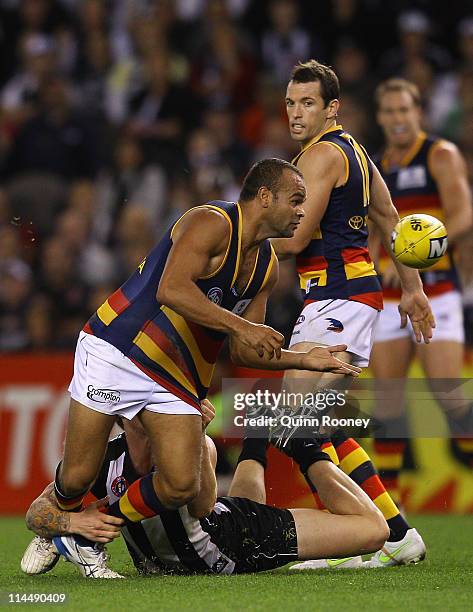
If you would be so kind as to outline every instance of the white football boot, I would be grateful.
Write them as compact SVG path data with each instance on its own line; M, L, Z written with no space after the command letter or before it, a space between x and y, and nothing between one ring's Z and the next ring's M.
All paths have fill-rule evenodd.
M382 548L382 549L375 553L371 559L363 563L363 568L368 568L389 567L399 565L405 565L418 563L424 559L426 554L426 548L422 538L415 528L410 528L402 540L394 542L387 541Z
M295 564L290 567L290 570L296 570L300 571L309 570L332 569L355 569L363 566L362 556L356 556L354 557L336 559L329 559L309 560Z
M34 575L46 573L54 567L58 561L60 557L55 546L51 540L36 535L29 544L21 560L21 568L23 572L29 575Z
M103 545L92 542L80 536L63 536L53 538L54 544L59 553L72 563L78 567L82 575L87 578L102 579L108 579L123 578L125 577L107 567L107 554Z

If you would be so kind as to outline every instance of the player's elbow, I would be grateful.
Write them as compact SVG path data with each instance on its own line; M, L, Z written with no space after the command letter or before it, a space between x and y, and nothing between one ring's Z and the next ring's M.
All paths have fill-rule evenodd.
M156 295L157 301L162 305L167 306L171 308L177 304L180 293L179 288L175 286L172 282L168 280L163 278L159 284L158 289Z

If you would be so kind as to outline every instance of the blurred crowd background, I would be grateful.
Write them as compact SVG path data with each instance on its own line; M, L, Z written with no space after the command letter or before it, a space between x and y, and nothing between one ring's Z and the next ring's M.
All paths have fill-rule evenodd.
M296 150L288 135L284 104L285 88L291 68L298 61L312 57L332 65L340 77L342 89L341 123L373 153L382 145L381 135L376 125L373 91L379 80L396 74L416 82L423 94L426 128L457 143L465 155L473 184L473 11L471 2L347 0L0 0L0 352L26 350L73 349L79 329L106 297L129 276L172 221L190 207L212 199L236 200L242 178L253 162L272 155L290 160ZM268 322L288 336L301 304L293 269L284 265L277 290L270 303ZM465 295L466 324L469 343L473 343L471 308L473 289L468 280ZM465 246L466 268L473 269L473 254Z

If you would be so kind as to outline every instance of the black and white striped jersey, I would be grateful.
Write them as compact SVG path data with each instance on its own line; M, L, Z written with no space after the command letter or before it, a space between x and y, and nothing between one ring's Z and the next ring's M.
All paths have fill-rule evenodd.
M151 573L155 572L208 573L228 574L266 570L281 566L297 558L297 540L294 522L290 511L270 507L242 498L223 497L218 499L211 514L200 520L193 518L185 507L172 511L168 511L138 523L128 522L122 529L127 547L135 565L140 572ZM129 485L140 477L133 466L127 446L125 434L121 434L109 442L107 451L99 476L91 492L99 499L109 495L109 502L113 503L124 493Z

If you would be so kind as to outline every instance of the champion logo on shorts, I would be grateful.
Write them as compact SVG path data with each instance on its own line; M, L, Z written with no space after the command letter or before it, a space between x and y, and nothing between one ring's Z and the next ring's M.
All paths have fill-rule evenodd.
M340 321L333 318L326 318L325 320L329 321L331 323L330 324L327 328L327 330L332 331L336 333L340 333L344 330L344 326L343 325Z
M116 497L119 498L125 493L129 485L127 481L124 476L121 475L116 477L113 481L110 486L111 490Z
M89 385L87 392L87 397L92 400L99 403L118 403L120 400L120 391L116 391L111 389L96 389L93 385Z

